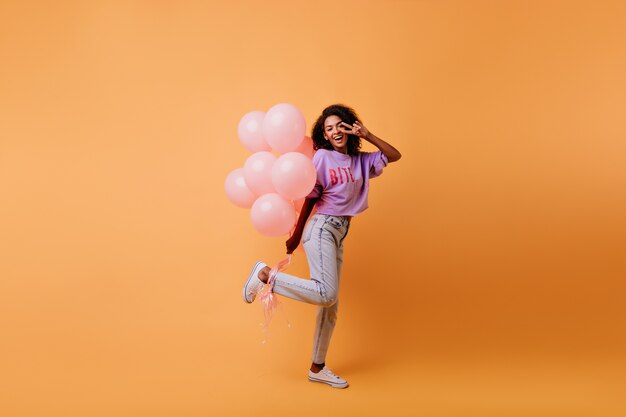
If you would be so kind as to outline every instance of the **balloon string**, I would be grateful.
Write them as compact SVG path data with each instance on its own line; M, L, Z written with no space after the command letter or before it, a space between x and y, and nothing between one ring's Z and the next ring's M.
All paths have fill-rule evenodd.
M263 304L263 308L265 321L263 325L264 330L267 330L276 310L281 305L278 297L274 294L273 289L278 272L283 271L291 262L292 255L290 253L288 257L282 260L274 267L270 271L268 281L262 288L258 296L259 301ZM289 321L287 326L290 327Z

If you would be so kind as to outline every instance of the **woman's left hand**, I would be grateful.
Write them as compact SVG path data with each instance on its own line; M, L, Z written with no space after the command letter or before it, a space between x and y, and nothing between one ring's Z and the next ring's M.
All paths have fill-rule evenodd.
M341 130L342 132L354 135L367 140L370 132L367 128L357 121L355 121L353 125L343 122L340 124L342 125Z

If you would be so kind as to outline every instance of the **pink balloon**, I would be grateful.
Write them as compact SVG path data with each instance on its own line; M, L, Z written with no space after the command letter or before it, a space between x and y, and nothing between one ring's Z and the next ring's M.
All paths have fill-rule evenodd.
M262 125L262 132L268 144L276 151L280 153L285 153L295 150L301 143L305 135L306 125L305 119L302 113L294 105L286 103L281 103L270 108L265 115Z
M261 129L262 123L266 112L258 111L253 111L244 115L241 119L238 126L238 137L243 146L251 152L270 151L271 148L263 136Z
M310 158L312 158L315 152L313 148L313 143L312 139L308 136L305 136L302 141L301 143L295 151L303 154Z
M258 196L268 193L274 193L276 191L272 182L272 168L277 158L272 153L265 151L261 151L255 153L248 157L244 165L243 170L244 179L250 190Z
M244 179L242 167L229 172L224 184L225 193L230 201L235 205L242 208L250 208L257 197L248 187Z
M305 198L300 198L302 199L299 199L292 201L292 205L293 204L295 209L298 213L302 211L302 208L305 201Z
M274 237L284 235L289 233L295 225L296 219L295 209L288 200L275 193L270 193L260 197L253 203L250 214L252 223L256 230L264 235Z
M293 200L299 199L307 196L313 188L316 182L317 172L311 160L303 154L296 152L290 152L282 155L276 160L272 169L272 181L277 192L286 199Z

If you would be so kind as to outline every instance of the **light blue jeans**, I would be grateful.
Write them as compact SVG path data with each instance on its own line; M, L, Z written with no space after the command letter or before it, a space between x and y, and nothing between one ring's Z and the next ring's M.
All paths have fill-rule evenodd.
M308 221L303 232L302 241L308 260L311 279L304 279L280 272L275 277L274 292L281 295L318 306L318 310L313 343L312 362L318 364L324 363L330 341L337 320L338 295L343 256L343 242L349 230L350 217L315 214Z

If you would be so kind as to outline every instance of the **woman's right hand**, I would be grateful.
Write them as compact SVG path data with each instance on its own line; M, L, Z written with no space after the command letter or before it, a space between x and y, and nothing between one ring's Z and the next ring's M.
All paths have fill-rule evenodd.
M299 244L301 239L301 235L299 234L293 234L286 242L287 254L291 254L295 251Z

